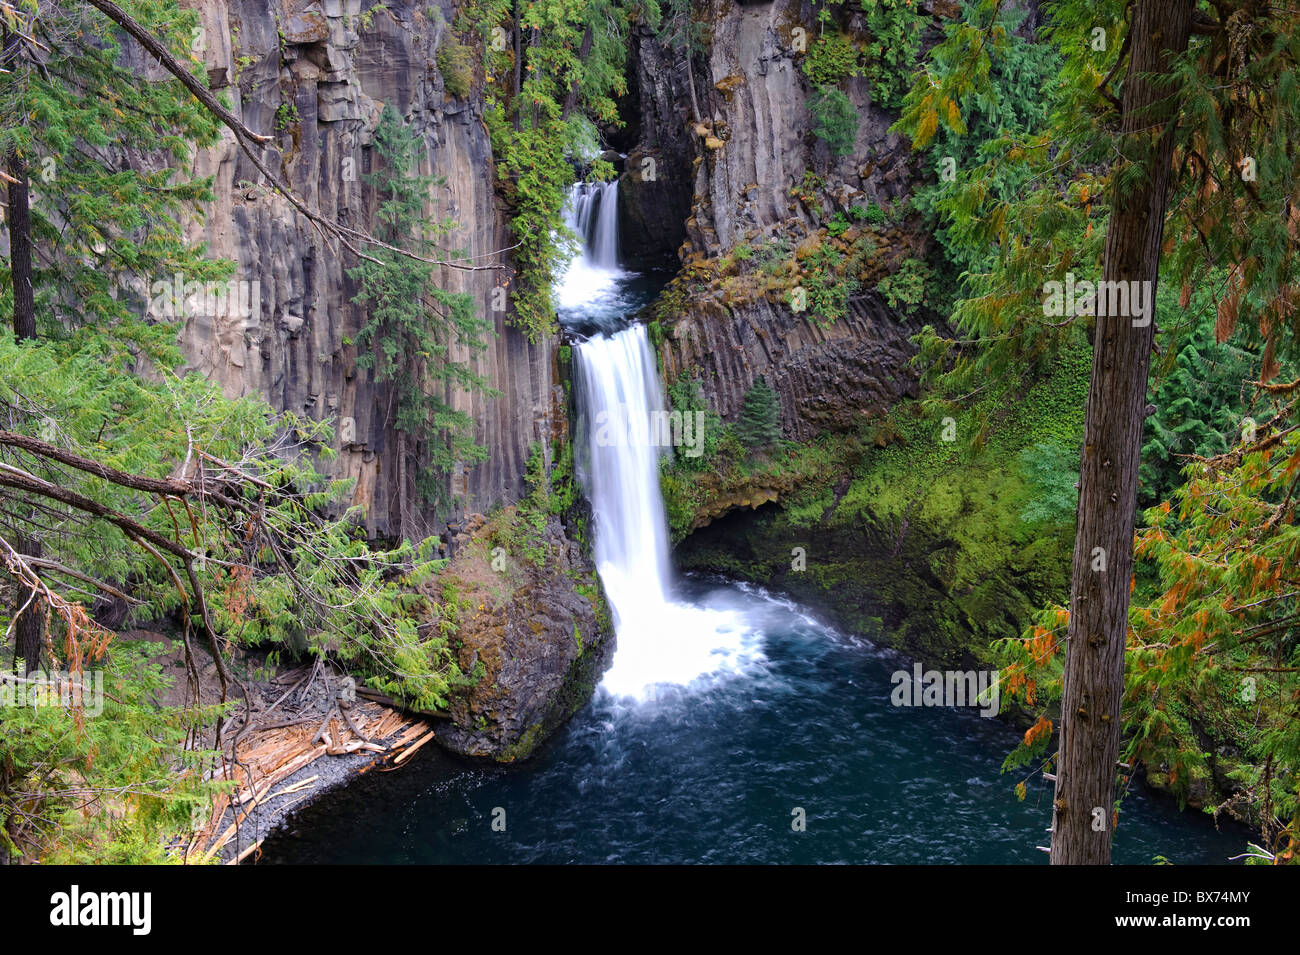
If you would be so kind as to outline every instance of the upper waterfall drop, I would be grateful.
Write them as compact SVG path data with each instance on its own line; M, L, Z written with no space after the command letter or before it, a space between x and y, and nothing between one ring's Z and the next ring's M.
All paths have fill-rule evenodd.
M579 237L584 247L581 255L592 267L602 269L618 269L618 184L616 180L606 183L577 183L571 188L569 200L570 217L568 223Z
M561 311L582 314L607 304L607 300L618 298L620 280L628 276L618 265L618 183L576 183L571 187L564 213L564 223L579 239L578 251L560 278L556 290L557 308Z

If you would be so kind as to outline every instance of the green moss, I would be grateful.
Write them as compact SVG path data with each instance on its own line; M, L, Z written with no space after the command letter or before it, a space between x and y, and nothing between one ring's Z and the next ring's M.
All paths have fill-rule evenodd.
M544 737L543 724L539 722L530 725L524 732L517 741L503 749L498 759L499 762L512 762L529 757Z
M1072 547L1073 513L1026 521L1027 503L1041 493L1042 476L1025 470L1018 452L1041 443L1063 449L1061 459L1077 461L1089 367L1086 352L1068 352L1043 378L1019 396L991 400L947 420L925 415L917 402L905 402L855 435L824 436L806 444L786 446L774 460L751 463L689 481L670 476L664 481L675 535L705 513L746 481L762 480L783 487L780 504L693 534L678 550L679 563L688 568L708 569L769 584L832 612L844 625L931 662L988 661L991 640L1018 635L1038 608L1067 594ZM976 419L990 413L996 426L979 441L969 440ZM807 568L792 569L791 549L805 547ZM1064 480L1069 491L1076 477L1068 470L1051 480Z
M592 577L575 583L575 590L581 595L588 600L596 616L597 624L600 629L606 632L612 632L613 628L612 612L600 586Z

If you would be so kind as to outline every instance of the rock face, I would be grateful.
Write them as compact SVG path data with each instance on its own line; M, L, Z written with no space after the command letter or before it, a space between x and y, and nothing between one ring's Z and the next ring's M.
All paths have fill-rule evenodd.
M628 154L619 185L621 246L625 262L632 268L676 266L678 249L686 237L686 221L691 216L694 147L689 132L689 95L683 58L673 56L656 41L650 28L641 25L633 29L629 60L632 95L625 108L634 112L625 119L638 135Z
M641 139L630 154L620 188L626 233L660 249L686 235L677 252L687 271L698 263L719 260L741 243L757 248L776 235L795 241L825 231L795 195L809 173L825 183L824 199L838 211L869 202L881 205L909 193L909 145L888 129L895 116L872 105L866 80L850 79L845 89L860 118L853 153L837 159L813 134L806 100L813 90L801 70L797 29L808 39L818 34L812 6L793 0L749 4L712 0L710 51L692 60L701 121L693 123L684 56L661 45L647 29L634 34L632 67L639 93ZM914 350L906 339L918 329L898 320L869 289L851 300L847 316L824 328L772 295L736 304L708 291L686 293L667 316L660 310L662 365L669 382L684 374L698 377L708 401L728 420L733 420L754 377L764 374L781 395L784 436L803 440L826 428L840 428L914 390L914 377L905 367ZM654 179L640 174L646 159L653 160ZM677 219L683 206L689 210L683 228Z
M729 0L714 0L714 10L724 15L716 20L707 72L700 83L707 95L703 120L721 146L713 146L705 135L703 160L697 171L695 190L699 197L689 235L696 250L708 253L730 249L737 242L802 212L791 207L790 190L809 170L838 185L845 205L860 197L881 202L907 193L909 148L901 136L888 131L894 116L872 105L866 79L849 79L846 91L860 119L852 153L839 159L831 156L825 144L814 140L807 99L812 90L799 65L802 58L793 32L801 27L809 39L819 32L812 6L795 0L740 6Z
M709 404L729 421L740 414L747 389L757 375L764 374L780 398L784 437L806 441L823 430L847 431L867 416L885 410L901 394L915 394L915 378L905 366L913 353L906 337L918 329L899 321L876 295L869 294L850 301L848 314L827 328L795 314L785 304L762 300L734 308L711 302L694 307L666 329L660 356L668 380L695 375Z
M430 213L459 223L445 245L467 252L475 265L510 265L498 251L510 245L504 213L494 193L491 151L477 91L467 101L450 96L436 66L436 51L454 17L453 1L371 3L367 0L185 0L202 15L201 55L214 90L229 97L235 112L252 130L276 137L266 155L294 190L321 213L355 229L372 229L376 200L363 178L373 165L372 135L384 105L391 105L418 130L426 145L420 172L446 178L430 197ZM182 342L194 368L221 383L228 395L262 394L275 408L335 422L337 458L324 464L331 476L356 478L355 503L366 506L371 533L396 534L397 472L389 390L357 363L356 339L366 317L352 301L358 288L345 274L356 258L324 239L280 195L258 184L258 173L227 133L219 146L196 157L198 173L214 175L217 202L191 233L209 244L212 254L238 262L237 280L257 284L246 316L238 308L187 316ZM469 292L495 323L496 337L471 363L501 395L460 395L454 400L476 420L476 438L488 451L487 461L452 477L455 511L464 513L518 498L530 444L548 438L558 409L552 373L554 342L531 344L507 322L507 312L491 310L493 290L510 272L443 269L439 280L448 290ZM437 530L429 514L420 530Z
M566 538L559 520L551 520L538 547L545 557L535 562L511 556L501 570L494 570L494 529L482 529L473 518L456 540L458 550L447 577L458 590L462 619L457 632L460 669L467 674L479 673L477 683L452 698L449 725L438 729L436 738L443 747L459 754L508 762L528 757L539 743L590 699L593 688L612 658L614 643L612 621L593 567L580 546ZM493 520L499 525L514 519L514 508L508 507Z
M901 135L888 131L896 116L873 105L866 79L850 78L845 89L860 119L852 153L836 159L813 135L807 100L813 89L799 67L802 56L794 31L801 28L807 38L817 35L817 21L810 5L796 0L740 5L733 0L713 0L709 15L713 28L710 53L694 57L693 66L701 115L698 127L692 123L684 56L661 45L647 29L634 32L632 65L639 94L641 140L630 155L621 188L633 227L664 238L671 235L672 223L684 199L690 211L686 226L691 245L681 253L714 255L794 217L811 227L816 224L792 203L790 191L809 171L834 184L844 205L862 199L881 203L908 194L911 175L909 147ZM644 179L639 158L656 157L655 179Z
M1017 542L1011 560L977 576L960 574L956 568L964 546L943 523L915 514L901 517L868 506L843 511L833 503L814 528L799 525L776 505L735 511L688 536L675 553L675 560L685 569L722 573L763 584L827 615L838 625L906 653L932 667L963 669L987 663L987 648L993 639L1019 636L1025 619L1068 587L1068 575L1061 570L1057 542ZM798 546L808 553L807 570L793 571L789 554Z

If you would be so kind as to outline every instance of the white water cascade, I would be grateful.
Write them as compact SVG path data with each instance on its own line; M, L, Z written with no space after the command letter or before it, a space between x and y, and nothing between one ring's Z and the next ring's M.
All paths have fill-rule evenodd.
M601 686L616 696L650 700L663 685L688 686L704 678L732 671L762 655L756 648L757 635L738 612L708 609L674 601L666 516L659 485L659 457L671 450L658 445L663 436L657 425L666 407L654 357L644 326L621 323L620 330L593 335L575 346L575 371L581 417L579 471L591 504L595 523L595 561L615 617L618 650ZM580 312L618 294L618 283L630 277L617 265L617 184L576 186L571 194L568 222L585 241L557 289L562 313L566 306Z
M606 183L579 183L572 186L570 200L571 219L569 224L579 236L584 246L581 256L596 268L617 269L618 255L617 207L618 202L617 181Z
M605 183L577 183L571 189L565 212L565 223L579 238L579 250L563 276L556 291L559 310L581 310L600 305L605 298L617 295L619 281L628 275L618 267L617 182Z

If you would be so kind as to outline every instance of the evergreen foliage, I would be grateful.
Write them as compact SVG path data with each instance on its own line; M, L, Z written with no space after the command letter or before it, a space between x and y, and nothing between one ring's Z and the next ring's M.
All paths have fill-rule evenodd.
M125 65L117 35L105 18L84 5L43 5L40 20L50 52L36 56L16 51L5 57L6 73L0 73L0 154L25 169L32 178L32 241L37 250L32 277L40 335L72 338L93 333L92 328L112 326L117 346L164 362L175 356L175 337L153 299L153 283L170 283L178 273L187 282L225 281L233 274L231 263L212 260L183 239L181 221L199 214L212 196L210 179L188 178L184 172L193 148L215 144L217 124L176 81L144 82ZM197 15L170 2L137 1L123 5L141 22L169 40L169 49L186 60ZM11 314L13 285L7 255L0 263L0 313ZM160 168L151 172L126 168L125 155L152 156Z
M562 225L562 214L576 166L584 166L590 179L612 179L612 166L591 156L593 122L618 123L614 98L627 92L624 68L629 8L617 0L519 0L478 0L462 9L462 16L482 37L489 81L485 117L497 163L498 180L511 209L515 245L511 252L518 269L511 297L516 322L534 342L551 333L554 327L553 282L575 249L576 238Z
M801 63L801 70L815 86L835 85L844 79L858 73L860 52L848 35L837 30L821 35L812 41Z
M865 64L863 72L872 85L873 104L887 108L898 108L911 84L911 74L917 60L927 19L919 10L914 0L861 0L870 41L865 51Z
M780 409L779 397L761 374L754 381L746 393L743 403L740 418L736 425L737 436L744 445L752 449L766 448L775 445L781 438Z
M363 261L347 272L360 286L354 301L367 308L367 319L360 332L357 365L373 369L377 382L390 382L397 397L393 426L410 437L419 466L416 485L425 501L444 503L448 477L457 465L481 462L486 452L473 441L471 417L451 403L456 392L487 390L486 381L463 361L453 357L458 349L481 353L492 330L490 321L476 314L474 298L467 293L451 293L437 286L434 265L384 249L376 250L376 262ZM454 228L452 220L429 217L426 212L430 192L444 182L415 172L422 152L422 142L390 105L384 109L374 135L378 169L364 177L380 198L377 215L380 237L396 247L426 255L437 249L436 242Z
M834 156L848 156L852 151L858 128L857 112L848 97L841 90L828 86L821 86L807 99L808 108L814 120L813 131L818 138L826 142Z
M1235 772L1268 837L1257 858L1290 862L1299 838L1295 776L1278 774L1300 746L1291 674L1296 666L1290 586L1280 567L1294 559L1295 481L1300 455L1292 440L1298 382L1276 380L1297 352L1292 302L1299 267L1291 209L1296 166L1286 147L1300 130L1300 101L1295 96L1300 40L1292 11L1232 3L1198 6L1198 26L1160 93L1175 115L1156 313L1162 357L1154 373L1159 382L1143 468L1148 495L1170 488L1183 453L1209 452L1208 460L1186 459L1188 484L1146 515L1137 553L1158 567L1157 595L1131 607L1123 716L1128 756L1176 788L1204 775L1216 755L1202 751L1205 726L1225 726L1251 740L1252 767ZM966 294L955 309L951 339L929 328L918 338L933 411L959 404L973 394L1023 387L1062 347L1074 347L1095 324L1085 313L1060 321L1043 316L1044 283L1073 273L1100 278L1104 239L1116 198L1147 183L1156 140L1136 133L1116 149L1129 23L1122 0L1053 3L1038 34L1060 57L1056 80L1044 89L1045 119L1027 110L980 147L977 166L962 169L934 206L950 225L945 244L970 263ZM996 103L995 68L1017 48L996 0L976 0L961 22L950 24L905 100L898 127L925 150L942 130L964 138L980 103ZM1070 612L1053 606L1018 640L1005 641L1004 696L1041 714L1007 766L1037 761L1053 736L1046 708L1059 698L1062 653ZM1243 723L1241 676L1279 673L1277 693L1249 704L1253 729ZM1259 432L1243 429L1238 415L1254 406ZM1203 316L1214 305L1212 343ZM1199 299L1190 321L1180 314ZM1248 399L1242 378L1253 378Z
M1238 342L1217 342L1214 333L1214 300L1204 288L1195 295L1188 312L1192 326L1179 347L1171 367L1153 383L1152 403L1156 410L1148 417L1140 473L1139 501L1147 508L1170 498L1182 483L1181 472L1194 460L1192 456L1213 457L1228 451L1240 439L1253 397L1247 384L1253 377L1255 360ZM1177 303L1171 290L1160 295L1169 307Z
M184 242L180 221L201 212L211 184L183 176L194 146L215 142L214 124L174 79L145 81L126 70L115 32L88 6L42 5L34 25L24 5L24 35L40 35L47 49L39 56L7 47L0 83L0 152L9 168L29 171L39 191L31 212L39 256L33 279L39 334L19 343L7 329L0 332L0 491L0 627L7 635L18 607L44 621L41 656L0 672L0 692L20 687L30 667L104 676L104 711L94 714L82 703L6 710L0 721L0 857L112 862L164 860L220 781L209 781L216 755L198 747L199 732L231 704L197 707L191 682L185 706L159 706L168 684L148 649L117 638L94 615L113 604L131 625L148 622L177 632L191 677L197 676L194 638L204 639L224 687L235 678L222 662L229 642L307 652L341 661L373 685L426 710L443 707L462 677L447 642L456 629L455 607L429 598L426 586L441 567L430 542L377 552L367 544L354 512L331 521L351 485L325 481L312 462L329 453L328 426L273 412L257 399L228 400L214 383L184 371L176 336L187 305L154 286L227 279L234 267ZM425 364L445 352L448 334L468 339L477 327L460 299L440 293L426 271L384 258L359 277L374 308L366 336L384 373L405 374L399 348L415 343ZM167 0L125 0L125 10L180 56L188 55L194 17ZM386 194L380 214L395 239L424 247L425 234L409 230L428 184L398 176L373 184ZM444 325L397 307L402 296L434 302ZM0 272L0 307L13 311L13 280L8 261ZM391 119L379 141L401 163L406 156ZM127 153L157 159L159 172L125 170ZM463 371L444 363L441 382L468 387ZM428 406L402 410L406 427Z

